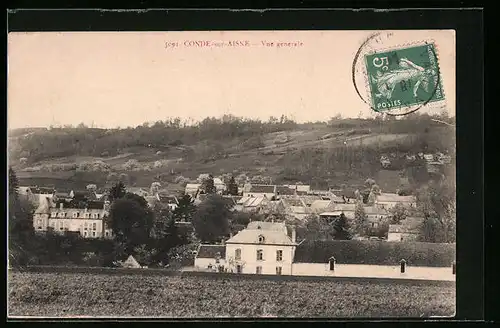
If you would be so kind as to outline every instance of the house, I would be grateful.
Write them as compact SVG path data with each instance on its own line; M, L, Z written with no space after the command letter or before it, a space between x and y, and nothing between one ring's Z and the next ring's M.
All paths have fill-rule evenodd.
M434 161L434 155L432 154L425 154L423 155L424 159L428 162L430 162Z
M320 213L319 216L320 218L325 220L326 221L331 221L336 219L340 217L343 213L343 211L337 210L333 211L329 211Z
M174 195L170 195L162 193L158 193L157 197L159 202L162 204L167 205L170 210L173 211L176 209L179 203L178 199Z
M185 194L189 195L192 197L194 197L198 192L201 187L201 184L197 183L187 183L185 189Z
M35 211L33 218L33 224L35 232L43 233L50 230L59 233L71 232L78 233L85 238L112 238L112 231L105 222L105 220L109 214L109 202L88 201L85 207L78 207L70 202L63 200L54 201L49 197L43 200Z
M334 208L335 207L335 203L331 200L315 200L315 201L311 203L310 207L315 213L319 213L327 211Z
M213 179L215 188L217 193L221 194L226 190L226 186L222 179L218 178L215 178Z
M145 188L139 187L127 187L127 192L132 193L138 195L142 197L148 196L149 195L149 191Z
M125 268L148 268L145 266L141 266L137 260L131 255L125 261L121 263L121 266Z
M311 191L311 189L310 185L295 184L293 185L285 185L282 187L287 187L290 189L295 190L298 192L303 193L307 193Z
M249 223L246 229L240 231L225 243L226 249L226 264L230 272L241 273L266 274L279 275L290 275L296 245L295 238L295 229L289 237L285 223L276 223L268 222L254 221Z
M333 210L333 212L337 212L344 213L345 217L349 219L354 219L354 215L356 204L335 204L335 206Z
M289 188L288 186L276 186L276 197L279 198L286 198L295 197L296 195L296 189Z
M295 229L287 227L284 223L253 221L222 245L200 245L195 260L196 270L207 271L231 272L237 274L295 275L300 276L323 276L419 279L429 280L448 280L452 282L455 278L451 267L456 255L455 245L451 244L417 243L413 242L403 243L382 243L378 241L332 240L307 240L297 243ZM402 258L408 265L407 272L400 272Z
M285 210L286 214L299 220L303 220L308 216L312 214L314 214L312 210L306 206L302 205L303 206L290 206Z
M214 271L219 270L220 265L226 269L226 247L223 245L211 245L201 244L198 248L195 258L195 269L202 271Z
M416 207L416 196L401 196L397 194L393 193L382 193L378 195L375 201L375 206L380 208L389 210L394 207L397 203L401 203L403 205L407 207Z
M153 196L145 196L144 198L148 204L148 206L152 208L158 202L160 202L159 195L157 194Z
M259 212L263 210L269 205L270 201L266 196L252 197L248 197L243 196L237 203L234 208L236 211L251 212Z
M367 218L367 220L371 225L372 228L377 228L379 224L389 218L390 214L387 210L374 206L364 206L364 210Z
M416 241L418 237L421 224L422 224L424 219L419 217L408 217L397 225L389 225L388 241L394 241L398 242L403 241Z
M243 191L243 197L264 197L264 196L269 200L275 199L276 197L276 186L274 185L265 185L249 184L249 186L246 186L246 190Z

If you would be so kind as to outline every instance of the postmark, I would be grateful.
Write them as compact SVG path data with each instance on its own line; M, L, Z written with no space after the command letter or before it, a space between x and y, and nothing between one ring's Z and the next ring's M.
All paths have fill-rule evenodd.
M436 45L432 40L414 42L406 44L394 44L391 39L393 32L374 34L363 43L355 57L353 64L353 82L359 96L373 111L390 115L405 115L425 107L442 107L445 101L445 95L443 90ZM385 48L384 44L389 44Z

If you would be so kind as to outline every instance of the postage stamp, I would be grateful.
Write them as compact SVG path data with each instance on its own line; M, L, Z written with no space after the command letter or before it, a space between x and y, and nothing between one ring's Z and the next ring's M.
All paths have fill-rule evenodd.
M442 90L442 85L440 77L439 65L436 54L434 43L420 45L367 54L365 56L365 63L372 109L378 112L388 113L405 108L415 108L415 106L423 106L429 103L444 100L444 94Z

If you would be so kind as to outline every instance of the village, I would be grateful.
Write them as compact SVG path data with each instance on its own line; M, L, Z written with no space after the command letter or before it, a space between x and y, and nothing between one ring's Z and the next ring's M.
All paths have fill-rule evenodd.
M250 223L235 225L229 235L215 244L200 243L193 252L194 264L182 270L194 271L277 275L362 276L393 278L407 278L406 264L409 260L412 266L412 278L417 279L453 280L455 271L453 261L443 267L428 266L426 261L409 251L400 259L392 259L392 263L373 253L374 259L381 259L381 263L366 261L370 254L354 255L358 262L338 264L335 256L342 258L342 250L332 243L329 252L310 260L315 247L305 236L297 237L297 228L308 229L312 221L329 225L346 219L346 226L351 226L362 220L366 226L362 233L351 233L349 238L353 242L387 243L387 249L394 248L394 243L409 244L418 242L424 218L417 212L417 197L411 194L383 192L373 179L367 178L364 189L351 192L339 189L317 190L306 184L299 183L286 185L252 183L249 177L245 184L238 185L233 177L223 176L215 177L208 173L199 175L195 183L186 183L183 192L177 195L168 192L157 182L153 182L150 187L126 187L127 192L143 198L150 208L160 205L172 212L176 210L182 198L188 196L194 206L199 206L212 195L220 196L231 212L248 214ZM36 233L41 234L51 231L60 234L70 234L87 239L113 239L113 229L107 224L111 203L109 190L99 190L92 184L85 190L60 191L53 188L33 186L18 186L19 195L32 203L36 208L33 217L33 227ZM119 262L122 267L148 268L130 255L126 261ZM437 160L422 155L428 162L446 166L447 162L442 156ZM190 228L194 234L191 222L180 220L175 224Z

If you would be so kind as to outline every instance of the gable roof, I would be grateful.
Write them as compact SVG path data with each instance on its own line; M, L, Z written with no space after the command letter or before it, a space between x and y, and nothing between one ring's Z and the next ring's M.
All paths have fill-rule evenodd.
M276 187L275 185L253 185L253 183L250 187L250 190L247 192L254 193L275 193Z
M333 206L333 202L330 200L316 200L311 203L310 208L315 210L328 208Z
M225 258L226 248L224 245L213 245L201 244L198 249L197 253L196 258L215 258L218 254L222 257L220 258Z
M260 229L248 229L248 228L238 232L235 236L226 241L226 244L259 244L259 236L264 236L264 242L261 244L282 245L287 245L291 246L295 245L290 238L284 231L280 231Z
M267 198L264 196L260 197L243 197L239 200L237 204L246 207L254 207L258 206L263 205L267 202Z
M163 194L159 194L158 197L159 201L163 203L172 204L178 204L178 201L176 197L172 195Z
M224 182L219 178L214 178L213 181L214 181L214 185L224 185Z
M127 259L127 260L122 263L122 266L125 267L140 268L141 266L137 261L131 254Z
M311 213L310 208L309 208L305 206L290 206L288 209L290 213L297 214L309 214Z
M285 223L279 222L274 222L256 221L252 221L247 225L247 229L260 230L258 229L264 230L281 231L285 231L286 227Z
M397 242L366 241L348 240L349 241L338 240L306 241L296 247L294 262L303 263L328 263L330 257L335 257L337 263L342 264L361 264L384 265L398 265L401 259L405 259L409 265L414 266L447 267L455 260L455 244L444 244L432 243L410 242L403 243Z

